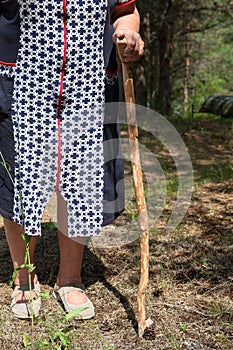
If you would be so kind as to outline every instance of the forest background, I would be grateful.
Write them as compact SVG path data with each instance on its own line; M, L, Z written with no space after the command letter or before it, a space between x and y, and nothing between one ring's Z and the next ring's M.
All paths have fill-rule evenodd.
M141 33L145 43L145 56L136 66L137 83L136 87L138 104L149 107L166 116L173 114L187 117L191 115L193 108L197 111L207 96L213 94L231 94L233 89L232 85L233 71L233 48L232 44L233 36L232 16L233 1L227 0L221 0L217 1L207 0L200 1L196 0L187 1L183 0L138 0L137 4L142 18Z

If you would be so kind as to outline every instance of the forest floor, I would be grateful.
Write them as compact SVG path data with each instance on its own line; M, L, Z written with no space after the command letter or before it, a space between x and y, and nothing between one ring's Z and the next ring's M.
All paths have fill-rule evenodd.
M224 120L204 117L191 119L171 119L186 144L192 160L195 182L191 204L182 222L174 232L167 233L165 229L167 219L171 212L175 196L171 188L168 192L165 208L155 226L150 229L150 276L147 292L146 309L147 317L152 319L153 325L147 329L143 338L137 337L137 290L139 279L140 251L138 240L122 247L104 249L91 246L86 248L83 270L83 276L88 295L95 305L96 315L93 319L84 322L64 319L64 311L51 294L58 268L59 254L55 228L45 222L43 226L43 235L38 241L35 261L43 292L49 292L49 298L43 298L41 312L33 327L30 322L14 319L9 310L11 290L9 285L12 269L9 252L3 228L0 229L0 346L0 350L37 349L144 350L148 349L161 350L179 349L190 350L218 350L233 349L233 199L232 120ZM170 163L167 151L155 141L150 139L146 134L141 134L141 140L153 149L160 164ZM167 166L168 176L173 179L174 167ZM126 211L125 217L129 220L133 215Z

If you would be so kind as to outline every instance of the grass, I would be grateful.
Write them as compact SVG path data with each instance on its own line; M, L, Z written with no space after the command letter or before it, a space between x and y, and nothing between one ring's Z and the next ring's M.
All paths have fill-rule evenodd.
M206 183L212 181L216 183L222 183L227 180L229 179L233 179L233 165L228 163L226 164L213 164L211 165L207 168L203 168L201 171L200 182L202 183Z

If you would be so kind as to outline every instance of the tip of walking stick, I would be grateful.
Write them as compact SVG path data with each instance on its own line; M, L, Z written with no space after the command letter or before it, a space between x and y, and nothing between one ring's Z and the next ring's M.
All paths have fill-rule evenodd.
M118 54L121 61L124 62L125 60L124 55L124 51L127 45L127 42L126 38L121 39L117 38L116 42L117 46Z
M149 327L153 325L154 324L153 320L149 317L146 321L146 327Z
M150 319L152 318L148 318L146 321L146 325L145 329L139 329L138 335L141 339L143 336L143 338L152 340L155 339L155 329L153 325L155 323Z

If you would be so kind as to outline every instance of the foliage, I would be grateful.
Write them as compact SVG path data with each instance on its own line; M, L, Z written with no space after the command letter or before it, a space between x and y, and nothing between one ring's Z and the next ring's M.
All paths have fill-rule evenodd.
M208 95L215 93L231 93L231 70L233 58L231 44L233 35L231 25L233 5L232 1L219 1L206 0L201 2L196 0L187 2L183 0L165 1L147 1L137 0L142 19L141 31L145 44L145 58L135 66L138 79L136 83L138 103L157 110L162 114L167 115L174 110L182 114L184 105L184 93L186 93L186 101L190 112L192 103L199 106Z

